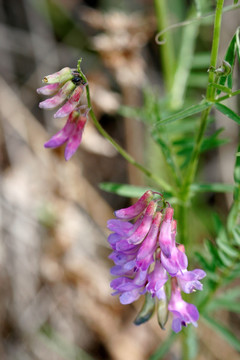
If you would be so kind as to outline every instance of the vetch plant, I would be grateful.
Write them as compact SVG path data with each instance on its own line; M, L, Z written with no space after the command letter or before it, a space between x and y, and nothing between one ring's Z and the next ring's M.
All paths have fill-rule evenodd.
M231 329L220 323L212 314L213 310L223 309L239 312L240 289L234 282L240 275L240 221L240 145L236 148L234 174L234 184L210 183L197 183L196 178L202 153L225 144L227 140L218 137L224 129L217 129L212 135L206 135L206 131L213 120L214 111L218 111L225 115L226 123L231 120L240 125L240 116L223 102L240 94L240 89L233 90L233 72L235 64L240 62L240 26L229 41L224 59L219 60L218 55L222 16L224 12L234 10L240 7L237 0L230 6L224 8L224 0L217 0L215 14L202 14L203 3L208 7L208 2L197 0L193 1L193 8L185 22L167 28L165 1L155 0L156 14L160 32L156 37L161 53L164 80L167 94L164 100L160 100L152 93L145 92L145 102L141 109L121 108L123 114L141 119L150 131L152 138L161 150L167 172L171 181L167 181L160 175L136 161L105 131L97 120L92 108L89 85L81 69L81 60L78 61L77 69L65 68L44 78L45 87L38 89L38 93L52 97L40 103L40 107L49 109L61 106L53 117L67 117L65 126L46 143L45 147L54 148L66 143L65 159L69 160L76 151L81 141L88 114L98 130L126 160L142 172L152 184L144 189L133 185L106 183L101 184L102 189L126 196L135 196L139 198L133 206L115 211L115 219L109 220L107 226L112 231L107 240L113 250L110 257L115 264L111 270L113 295L118 295L122 304L129 304L142 297L146 298L143 306L135 321L137 325L147 322L156 309L159 324L164 330L170 312L173 331L150 359L161 359L170 348L173 341L181 330L182 352L182 359L193 359L197 354L197 349L192 344L197 342L197 336L193 329L201 319L224 338L231 346L240 351L240 341ZM205 240L201 253L194 251L189 231L192 221L194 199L200 192L233 192L233 203L224 224L217 215L213 215L216 237L215 241ZM206 20L214 19L213 38L210 60L203 76L207 77L207 85L204 97L196 104L185 107L188 82L192 74L192 64L199 25ZM179 27L183 28L181 43L182 51L176 57L171 43L171 31ZM81 95L86 92L87 104L82 104ZM197 260L200 264L201 269L192 269ZM192 296L192 304L187 301ZM186 254L195 255L188 258ZM195 341L188 341L194 337Z
M172 325L173 331L177 333L181 330L182 326L192 323L196 327L199 316L198 311L194 305L186 303L181 297L181 292L190 293L197 289L202 291L202 285L199 280L205 277L205 271L198 269L191 271L187 271L188 261L185 251L184 246L175 242L176 232L176 220L173 219L173 208L167 203L166 205L162 199L162 194L155 193L151 191L147 191L136 203L128 208L119 210L115 212L116 219L108 220L108 227L113 233L109 236L108 240L113 251L110 257L116 264L111 270L111 274L119 277L111 281L111 287L115 290L113 295L120 295L120 303L127 304L134 302L143 294L150 293L153 298L161 301L161 308L165 302L167 308L167 297L165 291L165 285L168 280L168 273L171 279L171 297L168 306L168 310L173 313L174 317ZM159 324L163 329L167 320L168 314L165 308L164 313L166 318L160 317ZM147 321L148 317L142 318L141 312L136 321L137 324ZM155 300L152 303L152 310L154 310ZM159 199L154 199L154 195L158 195ZM131 223L132 219L136 219L135 223ZM153 311L148 314L151 315Z

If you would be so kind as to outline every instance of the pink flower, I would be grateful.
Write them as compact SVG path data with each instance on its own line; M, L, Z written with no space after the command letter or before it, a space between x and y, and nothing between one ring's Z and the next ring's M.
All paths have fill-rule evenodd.
M69 80L62 86L56 95L55 95L51 98L45 100L39 103L39 107L42 108L47 109L51 109L56 107L60 105L67 99L68 95L72 93L72 92L75 88L75 84L70 80Z
M80 144L81 143L83 131L87 120L87 112L83 115L81 115L80 109L75 111L71 112L64 127L57 133L47 142L43 145L47 148L55 148L62 145L67 142L65 150L65 157L66 161L70 159L76 151Z
M54 114L54 118L59 118L67 116L76 108L79 103L81 96L83 92L84 87L85 86L81 85L77 87L76 87L72 94L71 95L68 101Z
M173 208L170 207L166 209L166 211L163 222L162 223L159 236L159 243L162 251L165 255L165 256L169 258L171 255L171 251L173 246L172 237L172 224L173 212Z
M55 94L60 87L61 87L60 83L53 83L55 84L50 84L37 89L37 93L39 94L46 95L51 95Z
M181 296L181 291L179 287L175 284L172 287L172 292L170 301L168 307L168 309L173 315L172 330L176 333L180 332L182 328L182 326L187 326L187 324L192 323L196 328L197 326L197 322L199 318L199 314L197 308L192 304L190 304L184 301Z
M150 189L149 191L145 192L142 196L134 205L130 206L130 207L115 211L115 216L120 219L129 220L133 219L141 213L142 213L152 199L153 197L153 193Z

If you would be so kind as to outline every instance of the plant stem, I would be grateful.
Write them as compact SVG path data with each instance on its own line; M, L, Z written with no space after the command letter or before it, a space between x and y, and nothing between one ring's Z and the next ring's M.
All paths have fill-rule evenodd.
M218 0L217 3L215 18L214 25L213 40L212 47L210 64L210 68L212 71L210 69L209 73L209 84L207 90L207 94L206 96L207 100L214 100L215 94L215 88L209 85L213 83L215 79L215 75L213 70L216 68L217 63L218 53L220 38L221 25L222 15L224 0Z
M160 53L163 70L164 81L165 83L166 88L166 92L170 92L172 88L174 76L174 52L173 47L172 38L168 32L166 35L165 33L165 40L166 40L162 46L160 46ZM168 27L167 20L168 16L167 15L167 7L166 0L154 0L157 20L158 31L160 31Z
M81 63L82 59L81 58L78 62L78 66L77 67L78 71L83 79L86 83L86 91L88 106L90 110L89 113L94 123L94 124L98 130L113 146L126 160L137 168L141 171L148 177L153 180L163 189L168 192L172 194L173 190L171 186L163 180L144 167L144 166L135 161L135 159L120 146L110 135L106 132L98 121L92 108L90 93L90 92L86 76L83 73L81 69Z
M190 193L190 186L193 182L195 177L199 160L203 138L206 129L208 116L213 105L211 105L202 112L201 116L200 125L196 137L195 145L192 154L189 167L185 179L182 194L184 200L187 201L189 197ZM214 71L213 71L216 67L217 62L220 37L221 21L223 9L224 0L218 0L217 3L215 16L213 38L213 42L212 46L210 66L209 77L209 82L206 93L206 99L209 101L214 101L215 95L215 88L211 85L214 83L215 77Z

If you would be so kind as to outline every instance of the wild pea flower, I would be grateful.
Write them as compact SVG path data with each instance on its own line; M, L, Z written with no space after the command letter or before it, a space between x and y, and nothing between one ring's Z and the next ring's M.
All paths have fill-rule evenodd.
M43 95L52 96L52 97L41 102L40 101L39 107L46 109L51 109L61 105L63 106L54 114L54 118L60 118L68 116L65 126L48 141L43 145L47 148L55 148L62 145L66 142L65 155L65 159L68 160L72 157L81 143L83 131L87 120L87 116L89 109L86 109L86 106L80 106L81 97L84 91L86 83L78 72L77 70L67 67L55 73L44 77L43 81L46 85L41 88L37 89L38 93ZM81 111L85 109L84 113Z
M66 161L70 159L76 151L79 146L81 142L84 128L87 121L87 111L83 114L81 114L81 109L79 108L71 112L68 117L65 126L48 141L43 145L47 148L54 148L58 147L62 145L66 142L67 144L65 150L65 157Z
M172 280L172 289L171 298L169 302L168 309L173 315L172 330L177 333L182 330L182 326L187 326L188 323L192 323L196 328L199 315L198 311L195 305L191 304L188 303L183 300L181 296L181 291L179 287L177 286L175 277Z
M112 254L108 257L114 261L115 265L111 270L111 274L117 276L110 284L114 291L112 295L119 295L121 304L128 304L137 300L142 294L146 295L147 302L150 298L157 299L159 324L163 329L167 319L167 309L173 314L172 330L178 333L183 327L192 322L196 327L199 315L196 307L183 301L181 297L181 290L186 293L190 293L196 290L202 290L202 285L200 280L206 276L204 270L196 269L192 271L187 271L188 261L183 245L176 243L176 236L177 224L173 217L173 208L167 203L163 199L161 194L149 190L133 205L127 208L115 211L116 219L108 220L108 227L112 232L108 238L109 243L113 250ZM171 279L171 297L167 306L167 297L165 291L165 285L170 277ZM150 316L140 315L137 319L136 325L148 320ZM151 302L151 308L156 302Z

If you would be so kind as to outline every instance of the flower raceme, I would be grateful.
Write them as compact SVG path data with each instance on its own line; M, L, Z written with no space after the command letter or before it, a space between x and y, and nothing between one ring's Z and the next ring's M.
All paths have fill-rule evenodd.
M54 115L54 118L68 117L65 126L50 139L44 146L47 148L56 148L66 143L65 152L65 159L68 160L72 157L81 143L83 131L86 123L89 110L85 105L80 105L81 98L85 88L86 84L77 70L66 67L61 70L53 74L44 77L43 81L46 85L38 89L37 92L42 95L53 96L39 103L39 107L45 109L52 109L61 106Z
M199 315L197 309L194 305L186 303L181 296L181 291L189 294L196 290L202 290L202 285L200 280L206 276L204 270L196 269L192 271L187 271L188 261L183 245L176 243L175 239L176 237L177 223L173 218L173 209L169 204L164 202L161 194L149 190L143 194L141 198L133 205L127 208L115 211L116 219L108 220L108 227L112 232L108 238L109 243L113 251L109 257L114 261L115 265L111 270L111 274L117 276L110 284L114 291L112 295L119 295L121 304L129 304L135 301L142 295L146 294L146 300L142 310L134 323L139 324L148 320L153 312L156 301L158 305L158 319L160 326L164 329L169 310L173 316L172 328L174 332L178 332L190 322L196 327ZM170 277L171 281L171 296L168 305L165 290L165 285ZM146 316L145 310L151 308Z

